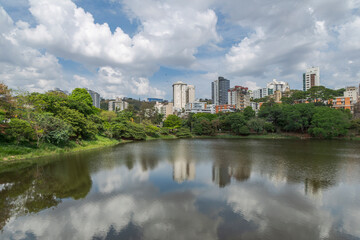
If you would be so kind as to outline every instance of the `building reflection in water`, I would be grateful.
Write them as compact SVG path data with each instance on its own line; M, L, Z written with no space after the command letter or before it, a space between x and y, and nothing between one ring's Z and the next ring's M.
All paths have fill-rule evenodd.
M226 164L214 164L213 168L212 169L212 181L217 185L222 188L228 185L231 181L230 170L228 165Z
M173 164L173 180L179 183L190 180L194 180L195 178L195 173L196 171L194 162L190 162L184 159L176 159Z

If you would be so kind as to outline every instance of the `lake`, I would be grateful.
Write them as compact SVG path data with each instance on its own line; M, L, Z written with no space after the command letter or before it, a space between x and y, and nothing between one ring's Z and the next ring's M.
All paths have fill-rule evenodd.
M360 142L354 141L281 140L221 139L189 139L185 140L164 140L130 143L104 149L40 159L32 166L19 166L0 174L0 239L205 239L360 239Z

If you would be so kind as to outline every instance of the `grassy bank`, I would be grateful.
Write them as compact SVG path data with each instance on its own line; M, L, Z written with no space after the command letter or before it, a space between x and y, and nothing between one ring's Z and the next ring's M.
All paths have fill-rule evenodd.
M219 135L211 136L196 136L193 138L204 139L208 138L223 139L299 139L301 138L296 136L292 136L281 134L271 134L259 135L253 134L245 136L234 135L226 134L217 134Z
M44 144L38 148L36 146L28 145L18 145L2 143L0 147L0 161L4 161L17 160L31 158L46 156L63 153L83 151L93 149L104 147L117 145L117 144L126 142L128 141L120 141L100 136L96 136L96 139L89 141L83 141L79 144L72 142L68 145L64 147L59 147L49 144Z

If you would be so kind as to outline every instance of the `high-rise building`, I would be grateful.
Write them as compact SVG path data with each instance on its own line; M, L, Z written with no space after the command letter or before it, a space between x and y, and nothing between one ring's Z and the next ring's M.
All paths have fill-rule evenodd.
M93 101L93 106L98 107L96 108L100 108L100 94L96 92L89 89L86 89L91 96Z
M310 89L312 87L316 86L320 86L320 71L319 67L313 67L307 69L306 73L303 74L303 90L306 91Z
M348 97L352 98L354 104L355 103L358 101L359 95L359 89L357 87L353 86L349 87L346 87L346 89L344 93L344 97Z
M222 77L218 77L218 79L212 82L212 99L214 104L217 105L223 105L228 104L228 91L230 87L230 80L228 80Z
M195 87L192 85L187 85L187 84L180 81L173 84L173 94L174 108L178 110L181 109L185 108L186 103L190 103L195 101Z
M186 91L186 103L191 103L195 102L195 86L193 85L188 85Z
M234 88L230 88L228 91L228 100L230 105L235 105L236 107L236 109L243 110L247 107L250 106L250 94L248 90L248 88L240 86L235 86Z

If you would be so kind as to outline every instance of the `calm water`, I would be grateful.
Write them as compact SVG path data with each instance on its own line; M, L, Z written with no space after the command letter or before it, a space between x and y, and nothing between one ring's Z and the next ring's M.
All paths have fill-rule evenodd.
M127 144L104 150L80 153L59 157L19 170L0 174L0 239L272 239L360 239L360 143L343 141L253 140L184 140L156 141Z

